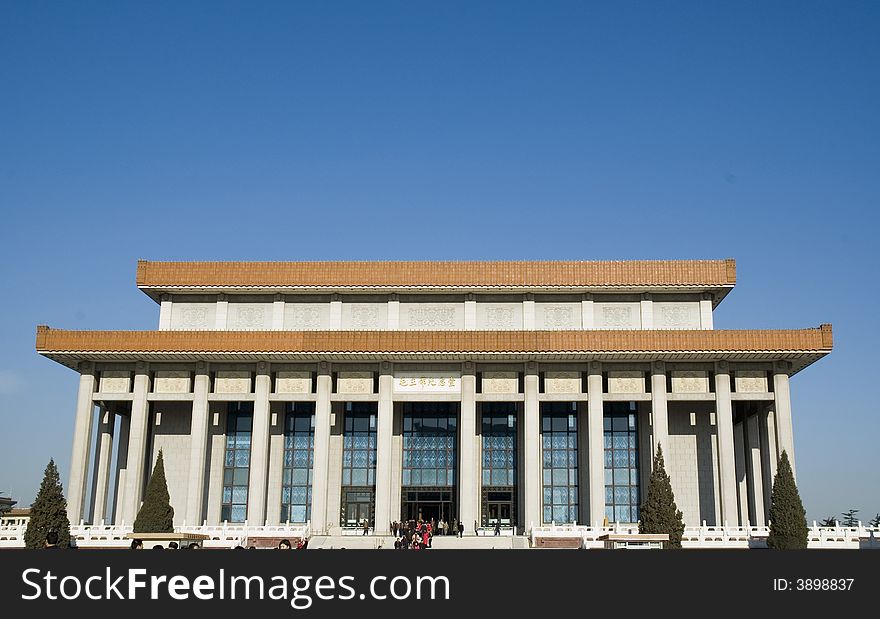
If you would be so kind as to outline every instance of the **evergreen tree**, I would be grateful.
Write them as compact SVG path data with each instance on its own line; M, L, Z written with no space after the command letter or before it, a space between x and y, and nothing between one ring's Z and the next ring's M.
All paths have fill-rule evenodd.
M827 517L819 523L819 526L824 527L832 527L832 528L837 526L837 519L834 517Z
M859 511L858 509L851 509L841 514L842 516L841 525L845 527L856 527L858 524L858 520L857 515Z
M163 454L161 449L158 454L157 461L147 486L143 502L135 520L133 529L135 533L173 533L173 519L174 511L171 505L165 476Z
M69 547L70 539L70 525L67 513L67 505L57 468L52 458L44 471L44 477L35 500L31 506L30 517L25 534L25 548L39 549L44 547L47 533L54 530L58 535L58 547L63 548Z
M770 533L767 541L768 547L776 549L807 549L808 529L805 516L805 511L795 481L787 453L783 449L773 484L769 513L770 527Z
M668 534L669 538L666 548L681 548L681 541L684 530L682 513L676 506L669 476L665 470L662 448L658 445L657 453L654 458L653 465L646 498L640 509L639 532L645 534Z
M877 528L880 527L880 513L877 513L874 518L870 521L869 526L873 528Z

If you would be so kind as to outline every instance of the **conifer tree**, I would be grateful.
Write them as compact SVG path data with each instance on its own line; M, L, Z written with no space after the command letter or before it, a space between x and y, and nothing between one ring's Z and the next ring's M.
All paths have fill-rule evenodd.
M769 548L780 549L807 549L808 529L805 516L805 511L795 482L787 452L783 450L780 459L777 472L773 484L769 513L770 531L767 543Z
M25 548L39 549L44 547L47 533L54 530L58 535L58 548L68 548L70 541L70 525L67 513L67 505L62 486L54 459L50 459L44 473L44 477L37 495L31 507L29 520L25 534Z
M683 515L676 505L669 475L665 470L662 448L659 444L654 458L653 465L646 498L640 509L639 532L645 534L668 534L669 538L666 548L681 548L681 541L684 530Z
M144 499L133 526L133 532L138 533L173 533L173 519L174 511L170 503L170 498L165 477L163 453L159 450L157 460L146 489Z

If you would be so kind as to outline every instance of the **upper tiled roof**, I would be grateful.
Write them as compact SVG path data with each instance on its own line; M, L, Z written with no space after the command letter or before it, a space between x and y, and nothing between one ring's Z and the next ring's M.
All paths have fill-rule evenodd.
M693 287L712 288L733 286L736 281L735 260L604 261L486 261L291 262L168 262L138 261L137 285L142 288L196 288L211 287L224 288L319 287L326 288L367 287L403 288L432 287L459 288L476 287L499 288L612 287Z

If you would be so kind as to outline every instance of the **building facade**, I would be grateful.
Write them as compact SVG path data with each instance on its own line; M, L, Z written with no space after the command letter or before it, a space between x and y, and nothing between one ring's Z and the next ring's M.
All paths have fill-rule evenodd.
M520 530L553 523L636 523L655 452L662 447L678 505L688 525L765 525L772 480L783 449L794 462L790 377L832 350L831 325L799 330L714 330L713 311L736 283L734 260L712 261L501 262L137 263L137 286L160 306L157 331L71 331L37 327L37 352L80 373L67 504L71 522L133 522L153 464L162 449L175 523L311 523L311 532L331 534L367 521L384 534L393 520L415 518L459 519L468 530L497 523Z

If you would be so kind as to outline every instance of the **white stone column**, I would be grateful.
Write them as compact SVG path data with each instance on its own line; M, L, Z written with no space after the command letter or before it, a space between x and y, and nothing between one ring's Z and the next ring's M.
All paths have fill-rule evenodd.
M93 481L91 513L92 513L91 521L95 524L105 520L110 473L110 466L112 458L113 437L115 426L115 414L102 407L100 411L98 436L96 443L96 454Z
M589 454L590 464L589 468L590 482L589 493L591 526L601 526L605 518L605 489L604 466L604 412L602 370L600 361L592 361L589 366L588 381L588 417L589 433L587 438L589 442Z
M114 507L112 515L112 520L113 524L122 524L124 509L124 498L126 490L126 476L128 453L130 426L130 415L123 414L119 416L119 423L117 457L114 487Z
M796 475L794 451L790 389L790 378L788 373L791 367L789 361L779 361L774 366L774 387L775 415L777 438L778 455L780 459L783 451L787 453L796 480Z
M700 328L704 330L709 330L713 329L713 302L711 293L704 293L700 302Z
M464 330L476 330L477 318L476 299L474 294L469 294L465 296L464 307ZM470 521L465 520L466 523Z
M479 491L476 440L476 380L474 363L468 362L463 364L461 382L461 405L459 431L459 513L461 520L466 526L465 532L475 534L474 524L478 519Z
M204 491L208 437L209 415L208 393L209 389L209 377L205 362L198 362L194 381L194 396L191 421L191 445L188 481L187 500L185 518L188 525L201 525L204 519Z
M172 297L168 294L161 295L160 305L159 330L169 330L171 327L172 305Z
M579 505L578 524L588 524L592 521L590 510L590 482L592 462L589 457L589 409L588 402L580 401L577 404L578 468L578 489Z
M721 524L734 526L738 524L734 432L729 368L726 361L719 361L716 365L715 383L716 401L716 415L719 469L719 481L721 505Z
M269 364L265 362L259 362L255 382L255 393L249 473L247 519L250 524L260 526L265 524L266 516L270 413L269 398L271 379L269 372ZM317 452L315 457L317 467Z
M586 330L595 329L594 305L593 296L589 293L585 293L582 298L581 307L582 328Z
M528 362L524 378L524 417L523 421L524 449L524 515L523 522L528 531L534 526L540 526L542 522L542 472L541 449L541 425L538 395L539 391L539 377L536 363Z
M392 491L394 484L392 469L393 451L392 446L393 434L393 365L388 362L382 362L380 370L379 383L379 396L377 422L377 451L375 497L375 513L374 532L378 534L388 534L391 520L396 518L392 513Z
M643 293L641 299L640 303L641 325L641 329L654 329L653 304L651 293Z
M278 402L270 406L270 425L269 448L268 479L266 519L269 525L280 525L282 487L283 483L284 427L286 411L286 402Z
M332 380L329 363L321 361L317 377L315 417L313 478L311 516L312 531L316 534L325 534L327 527L327 502L329 463L329 451L331 420L331 402Z
M134 381L134 388L130 426L128 455L126 479L126 492L125 509L123 515L125 522L133 524L140 507L145 486L145 472L148 468L147 457L147 450L149 442L149 404L147 397L150 390L150 380L147 365L138 361Z
M397 294L391 294L388 299L387 306L387 330L399 330L399 298Z
M227 330L228 306L228 302L226 294L219 294L217 298L215 321L215 330Z
M658 446L662 446L667 469L670 469L668 462L670 457L669 450L667 382L665 363L661 361L654 361L651 370L651 420L652 442L651 464L653 468L653 457L657 452Z
M342 302L340 294L332 294L329 309L329 330L340 330L342 327Z
M283 330L285 307L285 303L283 295L279 293L275 295L273 303L273 308L271 328L273 330Z
M76 413L68 490L68 518L71 524L78 524L83 518L84 501L87 483L87 474L93 422L94 404L92 399L96 383L94 365L90 362L81 362L79 367L80 377Z
M523 330L535 330L535 305L534 296L531 292L525 295L523 302Z
M774 407L767 406L759 415L759 426L761 449L761 466L763 483L765 514L768 513L771 501L772 487L776 474L778 459L778 450L776 441L775 418Z
M751 493L751 501L752 509L749 515L750 522L758 526L764 526L766 523L764 515L764 486L761 456L761 446L758 414L751 414L746 417L747 453L747 472Z
M738 524L744 524L749 521L749 511L748 482L746 469L747 465L746 460L746 442L744 423L734 423L734 430L735 454L735 473L737 489L738 511Z

